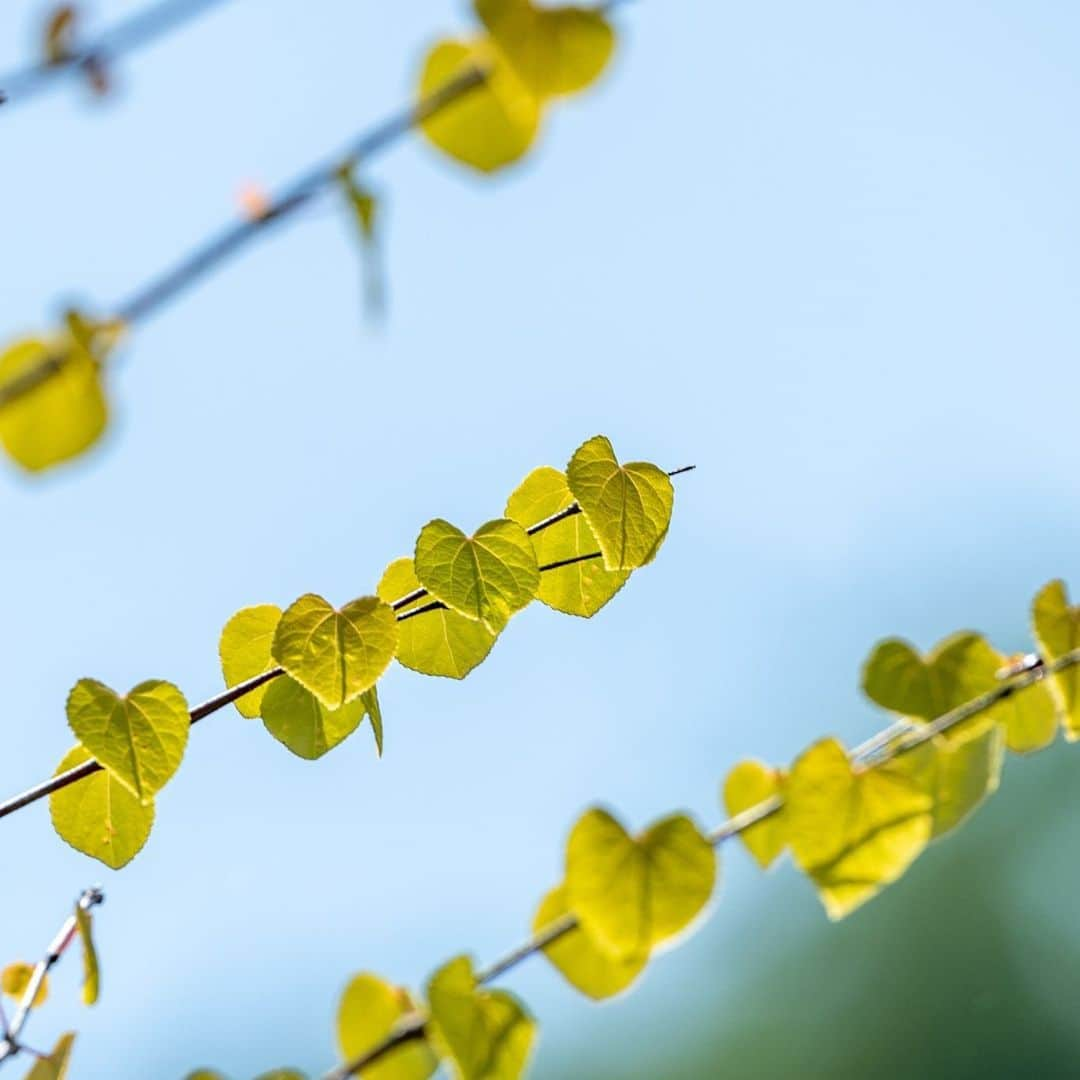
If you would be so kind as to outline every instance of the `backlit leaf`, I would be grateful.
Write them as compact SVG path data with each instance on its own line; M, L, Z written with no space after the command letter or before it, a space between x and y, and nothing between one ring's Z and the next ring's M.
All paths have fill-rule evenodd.
M631 573L626 570L610 571L605 568L601 559L593 559L542 572L537 597L550 607L569 614L590 617L606 604L625 583ZM511 495L506 505L505 516L528 528L553 516L575 502L563 473L551 467L541 467L531 472ZM545 566L600 551L598 541L583 514L578 513L530 536L538 563Z
M1035 597L1032 612L1033 631L1044 661L1052 662L1080 647L1080 607L1070 605L1065 583L1059 579L1048 583ZM1071 742L1080 739L1080 664L1051 675L1047 681L1062 713L1065 735Z
M482 623L445 608L438 608L407 618L400 619L397 661L406 667L423 674L461 679L486 658L497 637ZM411 558L401 557L388 566L377 588L378 596L389 604L412 593L420 587ZM412 611L433 605L433 598L427 595L398 610L399 618Z
M968 730L950 740L938 738L932 741L933 755L933 811L932 837L936 839L955 828L970 816L987 797L997 790L1004 759L1005 745L1003 731L1000 725L990 722L979 729Z
M576 451L567 468L568 483L598 541L607 570L633 569L651 562L667 533L673 507L674 491L670 478L653 464L637 462L620 466L609 439L597 435L585 443Z
M170 780L180 763L186 747L190 726L190 715L183 694L172 684L159 680L149 680L139 684L124 698L94 679L82 679L73 688L67 700L67 714L70 728L83 746L110 772L145 803Z
M309 760L318 759L349 736L363 720L366 710L363 697L351 701L334 710L330 710L313 694L288 676L280 677L270 684L263 700L261 712L264 725L269 733L299 757Z
M31 1069L26 1075L25 1080L66 1080L70 1063L70 1057L75 1036L72 1031L61 1035L50 1054L37 1060Z
M277 605L265 604L239 610L228 620L222 632L219 644L219 653L226 687L233 687L272 669L275 665L271 653L273 639L283 612ZM245 718L257 718L260 714L261 703L269 683L237 699L234 706Z
M84 1004L91 1006L97 1003L100 990L100 968L92 933L92 917L89 910L77 903L74 912L78 931L82 944L83 966L83 976L82 997Z
M51 820L58 834L71 846L115 869L125 866L143 847L150 833L154 818L154 803L144 804L108 770L102 770L49 795ZM91 756L83 746L76 746L62 759L56 774L63 773L89 760Z
M373 686L360 697L371 724L376 745L377 754L381 759L383 752L383 721L377 686Z
M631 837L614 817L600 808L586 812L575 825L567 843L565 885L567 902L587 933L600 946L621 956L639 956L685 928L704 908L713 892L717 869L714 850L692 821L683 815L673 815L654 824L641 837Z
M783 795L786 774L783 770L772 768L756 760L748 760L735 765L724 784L723 799L726 812L733 817L760 804ZM760 866L767 869L783 851L787 844L787 822L786 811L782 808L741 832L740 838Z
M0 974L0 986L5 994L17 1000L21 1000L27 989L35 969L35 965L27 962L15 962L6 966ZM45 1003L48 997L48 977L44 976L35 995L32 1005L35 1009Z
M338 611L319 595L306 594L293 603L282 615L272 643L272 657L294 679L311 692L329 709L337 709L358 697L376 683L393 658L398 642L398 624L392 609L376 597L368 596L350 602Z
M436 599L470 619L480 621L493 633L501 632L513 614L526 606L536 594L540 578L535 554L529 538L520 525L507 519L498 519L484 523L471 538L448 522L437 518L422 529L416 544L414 571L422 586Z

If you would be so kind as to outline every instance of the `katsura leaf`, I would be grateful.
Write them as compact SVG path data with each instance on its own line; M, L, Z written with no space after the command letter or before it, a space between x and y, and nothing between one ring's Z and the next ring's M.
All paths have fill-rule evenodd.
M276 666L272 656L272 643L283 613L277 605L265 604L239 610L228 620L222 632L219 644L219 654L226 686L230 688L266 672ZM268 684L240 697L234 704L243 717L254 719L260 715L261 704Z
M360 699L363 704L372 727L378 757L382 758L383 750L383 721L377 686L372 686L369 690L364 692Z
M933 755L933 819L932 838L936 839L957 827L973 813L983 801L997 790L1004 760L1005 744L1003 728L990 721L980 729L966 731L948 740L939 738L932 741Z
M1032 611L1033 632L1044 661L1053 662L1080 647L1080 608L1070 604L1065 583L1055 579L1043 587L1034 599ZM1080 740L1080 665L1075 665L1049 676L1048 683L1061 711L1066 738L1072 741Z
M728 815L735 816L760 804L778 797L782 798L786 779L785 770L772 768L757 760L748 760L735 765L724 784L723 801ZM740 837L754 859L763 869L769 867L780 855L787 845L787 815L782 807L770 816L742 831Z
M30 963L20 961L7 965L0 974L0 989L7 995L17 1000L21 1000L27 989L36 966ZM48 977L44 976L34 997L32 1005L35 1009L47 1001L49 991L48 982Z
M335 710L329 709L313 694L290 677L279 677L268 687L261 709L263 723L269 733L296 755L307 760L316 760L339 744L357 728L364 718L366 707L363 696L347 703Z
M85 1005L91 1006L97 1003L100 991L100 968L92 932L92 917L89 910L77 902L74 911L77 929L82 943L83 973L82 1000Z
M75 1037L73 1031L61 1035L50 1054L37 1060L26 1076L25 1080L65 1080L68 1073L71 1052Z

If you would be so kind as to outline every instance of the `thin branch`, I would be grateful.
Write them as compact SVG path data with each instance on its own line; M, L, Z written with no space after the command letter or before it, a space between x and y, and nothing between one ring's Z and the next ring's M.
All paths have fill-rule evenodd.
M1080 664L1080 648L1049 662L1042 661L1018 671L1000 685L925 724L918 724L905 720L896 721L853 750L850 756L855 764L874 767L907 753L916 747L963 724L1044 678ZM477 974L477 983L485 985L499 978L576 929L579 925L577 917L567 914L552 922ZM420 1012L402 1019L384 1040L361 1055L335 1067L324 1075L322 1080L346 1080L378 1062L403 1044L426 1036L427 1017ZM781 796L774 796L755 805L726 820L706 834L709 842L714 848L778 813L785 805Z
M0 819L39 800L101 771L103 767L97 760L92 759L39 783L23 792L0 803ZM285 674L283 667L275 667L252 678L233 686L191 709L190 720L192 725L252 692L269 682ZM418 589L390 604L400 622L432 611L445 609L446 605L439 600L406 612L400 612L402 608L428 595L427 589ZM538 523L526 531L531 535L550 527L581 510L576 503L569 508ZM548 572L573 564L602 557L601 552L593 552L540 566L540 572ZM689 465L672 471L667 475L676 476L693 470L696 466Z

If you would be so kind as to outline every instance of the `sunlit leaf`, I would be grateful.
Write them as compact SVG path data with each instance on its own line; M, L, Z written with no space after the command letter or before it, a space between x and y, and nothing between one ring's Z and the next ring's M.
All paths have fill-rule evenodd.
M315 760L331 750L351 734L363 720L366 710L363 697L355 699L331 711L313 694L291 678L280 677L271 683L263 700L261 712L264 725L269 733L300 758Z
M1004 760L1005 746L1003 730L1000 725L990 722L979 729L971 729L950 740L933 739L932 836L937 838L957 827L973 813L983 801L997 790Z
M361 696L361 701L371 724L376 745L377 754L381 759L383 752L383 721L377 686L373 686Z
M230 618L223 629L219 644L219 653L226 687L233 687L276 667L271 654L273 639L282 615L281 609L272 603L240 609ZM261 703L266 692L267 684L239 698L234 705L245 718L257 718L260 714Z
M620 466L609 439L597 435L585 443L576 451L567 468L568 483L598 541L607 570L633 569L651 562L667 533L673 507L674 491L670 478L653 464L638 462Z
M337 1011L337 1036L342 1057L347 1061L357 1058L381 1043L401 1019L415 1011L415 1006L408 992L368 972L352 977L342 996ZM426 1040L415 1040L385 1055L380 1061L364 1069L363 1076L368 1080L424 1080L433 1074L438 1065L438 1060Z
M311 692L329 709L337 709L358 697L375 683L393 659L398 642L398 624L392 609L376 597L368 596L352 601L339 610L316 594L306 594L293 603L282 615L272 643L272 657L294 679Z
M1080 648L1080 607L1070 605L1065 583L1059 579L1048 583L1035 597L1032 612L1034 634L1044 661L1052 662L1073 651ZM1063 722L1066 738L1073 742L1080 738L1080 665L1076 665L1051 675L1047 681L1063 715Z
M455 160L485 173L493 172L518 160L530 149L538 133L541 117L540 102L497 51L486 40L470 43L447 40L435 45L426 57L420 81L419 96L423 102L466 72L481 67L487 74L477 85L422 120L421 129L432 143Z
M144 804L108 770L102 770L49 795L51 820L58 834L71 846L115 869L125 866L143 847L150 833L154 818L154 803ZM64 773L89 760L91 756L83 746L76 746L65 755L57 770L57 774Z
M619 822L604 810L595 808L585 813L574 826L567 844L565 881L566 899L588 935L602 947L621 956L639 956L685 928L706 906L715 886L717 867L714 849L689 818L675 814L656 823L638 838L631 837Z
M74 911L78 931L82 944L83 966L83 976L82 997L84 1004L91 1006L97 1003L100 990L100 968L92 931L92 916L88 909L77 902Z
M729 774L724 784L723 799L727 814L734 816L772 799L783 796L786 774L784 770L772 768L757 760L747 760L736 765ZM760 866L767 868L777 859L787 845L787 815L782 807L770 816L742 831L740 838Z
M21 1000L27 989L35 969L35 965L27 962L15 962L6 966L0 974L0 986L5 994L17 1000ZM47 1001L49 989L47 976L44 976L35 995L32 1005L35 1009Z
M299 1070L287 1067L274 1069L258 1075L254 1080L308 1080L307 1074Z
M226 1080L225 1075L215 1070L207 1069L199 1069L190 1072L185 1076L184 1080Z
M569 614L590 617L606 604L628 579L630 571L608 571L600 559L591 559L542 572L537 597L550 607ZM575 501L563 473L551 467L541 467L531 472L511 495L506 505L505 516L528 528L553 516L572 505ZM599 544L583 514L578 513L530 536L538 563L546 566L600 551Z
M75 1037L74 1032L67 1032L60 1037L50 1054L37 1060L26 1076L24 1080L65 1080L69 1070L71 1052Z
M611 952L594 942L579 925L563 935L543 949L547 958L576 989L593 999L601 1000L619 993L631 985L647 964L649 950L622 955ZM538 932L558 921L570 912L564 887L560 886L549 891L540 903L533 920L533 931Z
M416 544L414 571L421 584L436 599L470 619L480 621L493 633L501 632L513 614L527 605L536 594L540 579L536 558L530 539L520 525L507 519L498 519L484 523L471 538L448 522L437 518L422 529Z
M159 680L149 680L139 684L123 697L95 679L82 679L73 688L67 700L67 714L70 728L83 746L110 772L145 803L166 784L179 766L186 748L190 726L190 714L183 694L172 684Z
M452 1060L460 1080L515 1080L523 1074L535 1036L535 1023L515 996L500 990L485 990L477 985L471 961L464 955L450 961L432 976L427 988L433 1038Z

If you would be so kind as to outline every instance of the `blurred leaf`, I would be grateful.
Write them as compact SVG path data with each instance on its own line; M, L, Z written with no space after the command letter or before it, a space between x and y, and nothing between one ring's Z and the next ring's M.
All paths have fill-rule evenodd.
M5 994L17 1000L21 999L28 987L35 968L34 964L19 961L7 965L0 974L0 986ZM48 999L48 977L44 976L32 1003L33 1008L41 1006Z
M78 12L74 4L58 4L49 11L45 24L43 39L43 53L46 65L57 65L67 62L76 52L74 36L78 18Z
M225 1074L209 1069L198 1069L187 1074L184 1080L226 1080Z
M633 569L651 562L667 533L673 508L674 492L670 478L653 464L638 462L620 466L610 442L605 436L596 436L579 447L568 465L567 474L568 483L598 541L607 570Z
M1080 607L1070 605L1066 585L1062 580L1053 580L1043 587L1034 599L1032 613L1033 629L1040 653L1045 661L1052 662L1080 647ZM1073 666L1050 676L1047 682L1062 713L1066 737L1072 742L1080 738L1080 666Z
M74 1032L67 1032L60 1037L49 1055L38 1059L27 1074L25 1080L64 1080L67 1075L70 1062L70 1056L75 1036Z
M287 1067L275 1069L261 1074L254 1080L308 1080L307 1074L299 1070Z
M116 870L126 865L143 847L150 833L154 818L153 802L144 804L108 770L102 770L49 795L51 820L56 831L69 845ZM58 775L90 760L91 754L81 745L73 748L65 755L57 770Z
M396 658L401 665L423 674L461 679L486 658L497 637L483 624L452 610L441 608L399 622L399 644ZM420 588L411 557L402 557L391 563L386 569L377 589L379 597L389 604ZM399 610L399 616L431 604L433 597L425 596Z
M223 629L219 644L219 654L226 686L231 688L271 669L275 666L271 653L273 639L282 615L281 609L277 605L267 604L240 609L230 618ZM252 718L259 717L262 700L269 684L264 685L238 699L234 704L243 717Z
M484 523L471 538L448 522L437 518L423 527L416 544L414 571L421 584L434 597L468 618L482 622L492 634L501 632L513 614L527 605L536 594L541 579L530 538L516 522L498 519Z
M85 1005L92 1006L98 1002L100 987L100 968L92 932L92 917L90 911L77 902L74 911L78 930L82 944L83 966L83 976L82 997Z
M717 867L714 849L689 818L675 814L656 823L638 838L631 837L617 820L598 807L585 813L574 826L566 848L565 897L589 937L604 949L623 957L640 956L685 928L707 904L715 886Z
M997 790L1004 759L1005 747L1003 729L997 724L988 721L981 730L969 730L950 740L938 738L931 741L934 759L932 794L933 798L933 820L932 837L937 838L957 827L990 795Z
M393 609L372 595L351 601L339 611L318 595L306 594L293 603L282 615L272 643L272 657L297 682L310 691L329 709L334 710L352 701L375 684L393 658L398 644L398 626Z
M337 1016L337 1036L342 1058L347 1061L360 1057L383 1041L401 1018L415 1012L415 1007L408 992L370 973L361 973L351 979L340 1000ZM388 1054L378 1062L364 1069L363 1076L368 1080L424 1080L433 1074L438 1065L438 1060L426 1040L415 1040Z
M550 607L569 614L590 617L603 607L624 585L630 574L628 570L608 571L598 558L542 573L537 597ZM506 505L505 516L528 528L545 520L570 506L574 501L564 474L551 467L542 467L531 472L511 495ZM538 564L547 565L599 551L599 543L583 514L579 513L530 536Z
M379 316L384 312L386 291L379 240L378 222L381 217L381 208L376 196L357 181L353 164L349 163L337 171L338 180L347 204L356 222L362 253L364 285L365 309L370 318Z
M621 955L611 952L594 942L579 925L544 948L544 955L576 989L591 998L598 1000L612 997L631 985L646 965L649 957L649 950ZM559 886L549 891L541 902L534 917L532 929L535 934L551 925L570 912L564 886Z
M733 817L772 798L783 796L786 774L784 770L772 768L757 760L747 760L736 765L728 775L723 791L724 806L728 814ZM787 844L787 817L785 809L781 809L740 833L740 838L756 861L763 869L767 868L780 856Z
M269 733L296 755L307 760L316 760L339 744L357 728L364 718L366 707L362 697L349 702L334 710L329 709L313 694L289 677L280 677L268 686L261 710L264 725Z
M125 786L145 804L167 783L181 763L190 731L190 715L184 696L176 686L160 680L149 680L139 684L123 697L96 680L85 678L75 684L67 700L67 714L70 728L82 745Z
M535 1023L515 997L504 991L488 991L477 986L471 962L467 956L460 956L449 962L432 976L427 989L433 1037L451 1059L460 1080L514 1080L523 1074L535 1036Z

